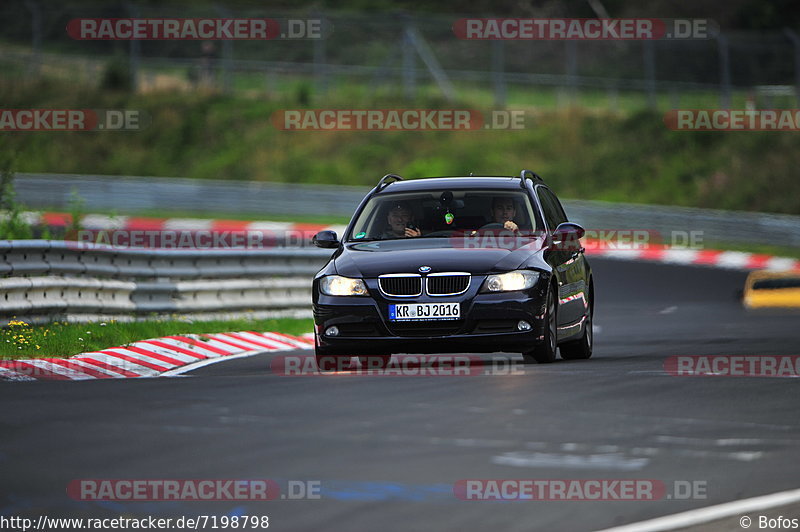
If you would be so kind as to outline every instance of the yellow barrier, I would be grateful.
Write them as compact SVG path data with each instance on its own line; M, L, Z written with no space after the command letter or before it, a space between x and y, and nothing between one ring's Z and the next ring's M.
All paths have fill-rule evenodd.
M745 282L743 300L745 307L750 308L787 307L800 308L800 272L788 272L756 271L749 274Z

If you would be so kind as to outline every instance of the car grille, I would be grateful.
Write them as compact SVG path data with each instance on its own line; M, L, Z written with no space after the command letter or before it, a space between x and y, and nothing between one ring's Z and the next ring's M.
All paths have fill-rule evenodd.
M422 291L422 280L421 276L413 274L405 275L385 275L379 276L379 285L381 292L388 296L403 297L413 297L421 295Z
M437 296L456 295L465 292L469 287L471 276L468 274L455 273L453 274L447 273L445 274L439 274L429 275L426 280L426 289L428 294L432 296Z

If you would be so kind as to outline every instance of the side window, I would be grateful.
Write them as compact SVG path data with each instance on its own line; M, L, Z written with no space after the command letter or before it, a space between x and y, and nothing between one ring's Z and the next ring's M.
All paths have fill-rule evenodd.
M568 221L566 214L560 202L556 196L552 191L548 190L546 192L552 199L556 211L558 215L559 224L563 223Z
M559 201L551 191L541 186L537 187L537 194L541 203L548 226L550 230L554 230L559 224L567 221L567 218Z

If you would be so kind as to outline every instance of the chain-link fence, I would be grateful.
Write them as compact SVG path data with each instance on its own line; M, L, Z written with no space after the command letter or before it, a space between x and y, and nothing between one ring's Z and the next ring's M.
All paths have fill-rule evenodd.
M670 108L702 101L706 107L756 105L762 108L800 106L800 41L792 29L770 33L722 32L714 38L693 40L605 41L513 40L501 41L457 39L452 26L461 16L426 15L397 12L374 14L327 11L278 11L262 8L231 10L222 6L175 7L125 3L93 6L64 4L44 6L35 0L0 5L0 62L6 79L27 79L50 75L67 81L111 86L131 84L138 89L173 88L184 90L209 89L254 94L276 95L291 88L301 101L309 93L318 101L334 94L352 97L386 94L412 99L421 94L441 94L446 99L463 99L479 90L489 105L552 102L619 106L621 96L651 107ZM65 29L70 20L81 18L155 18L159 17L196 17L298 19L324 20L332 29L324 39L215 41L181 40L72 40Z

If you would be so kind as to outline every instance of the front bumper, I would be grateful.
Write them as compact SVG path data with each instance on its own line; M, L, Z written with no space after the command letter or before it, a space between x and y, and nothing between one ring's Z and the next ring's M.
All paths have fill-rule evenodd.
M335 297L318 294L313 306L317 351L323 354L345 355L400 353L505 352L522 352L531 350L536 343L543 340L544 328L543 290L540 283L526 291L478 294L479 282L477 287L460 296L434 298L421 296L410 301L384 297L377 289L369 285L370 297ZM388 320L388 305L394 303L461 303L461 320L394 322ZM526 321L533 327L527 331L517 331L518 321ZM335 325L339 330L339 336L327 336L324 331Z

